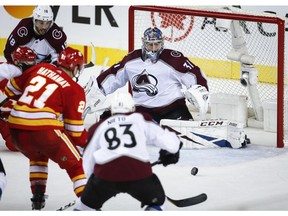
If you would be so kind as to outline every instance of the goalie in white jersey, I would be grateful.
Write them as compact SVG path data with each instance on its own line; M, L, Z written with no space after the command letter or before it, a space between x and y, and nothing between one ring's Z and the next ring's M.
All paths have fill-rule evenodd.
M165 166L178 162L180 149L182 144L175 133L161 127L157 124L153 122L151 116L147 114L133 112L135 108L133 99L129 93L118 93L112 101L111 108L112 116L105 120L101 120L90 128L88 134L88 144L84 152L83 159L83 165L86 176L90 177L80 199L77 200L75 210L100 210L103 204L109 199L119 193L127 193L136 199L141 202L141 206L146 206L145 210L162 210L161 206L165 203L165 193L159 179L152 171L147 145L153 145L161 148L160 152L159 161Z
M84 113L95 112L103 109L107 95L111 94L128 83L133 96L137 112L145 112L150 114L154 120L161 124L165 119L176 120L169 126L177 124L178 120L194 120L186 104L185 98L199 110L199 116L202 121L208 109L210 95L209 95L207 78L201 69L193 63L179 51L164 48L164 38L160 29L153 27L145 30L142 39L142 48L133 51L128 54L118 63L112 66L97 77L92 77L85 87L87 107ZM243 127L239 129L236 127L232 128L232 132L223 127L221 131L228 131L221 137L217 134L212 134L201 127L200 137L191 137L192 131L185 129L194 125L203 123L188 121L184 129L187 133L181 134L184 145L183 148L202 148L202 146L215 147L219 147L218 142L223 140L225 144L220 147L226 147L240 148L245 140L245 135L243 131ZM110 114L107 110L102 116L102 118ZM211 143L211 139L218 141ZM231 142L231 135L233 138ZM183 137L189 137L184 139Z
M136 111L147 112L158 122L162 119L175 119L188 120L193 119L191 114L187 108L185 98L199 109L200 114L205 114L208 108L209 94L207 80L205 75L198 66L195 65L179 51L164 48L164 37L160 29L154 27L145 30L142 40L143 44L141 49L134 50L125 56L122 60L105 71L97 77L96 82L94 76L94 85L87 97L87 102L91 109L91 112L99 110L105 99L105 96L114 92L119 88L123 87L129 82L133 97L136 107ZM184 86L185 90L182 88Z

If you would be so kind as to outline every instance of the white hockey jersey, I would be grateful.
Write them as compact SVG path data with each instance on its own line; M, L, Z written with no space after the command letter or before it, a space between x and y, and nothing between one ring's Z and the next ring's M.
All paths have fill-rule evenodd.
M146 114L136 113L130 114L119 114L112 116L105 120L97 123L90 128L88 134L88 139L89 143L84 152L83 159L83 165L86 176L89 177L93 172L99 177L103 179L116 180L134 180L145 173L145 169L151 169L149 153L147 149L147 145L153 145L166 150L171 153L176 153L179 149L180 141L175 133L161 127L157 124L151 121L151 116ZM116 172L123 169L118 176L117 176ZM106 172L105 169L109 169Z
M0 64L0 81L5 80L9 80L14 77L20 76L22 74L22 70L18 67L12 64L4 62Z
M114 65L98 76L97 79L98 85L105 95L111 94L119 88L123 87L128 81L131 88L134 101L136 106L142 106L147 108L164 107L180 99L184 99L183 93L181 91L183 84L187 88L197 84L204 86L208 89L207 80L205 75L202 71L180 52L174 50L166 49L163 50L158 61L153 64L149 59L143 61L141 53L141 49L138 49L125 56L122 61Z

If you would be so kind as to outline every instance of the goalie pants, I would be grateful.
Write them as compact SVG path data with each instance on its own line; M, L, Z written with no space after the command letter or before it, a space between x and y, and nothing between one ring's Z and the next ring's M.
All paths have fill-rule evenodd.
M93 174L92 174L89 179L81 197L81 202L87 206L96 210L99 210L106 201L120 193L127 193L142 203L141 207L148 205L163 205L165 200L165 193L161 183L157 176L154 174L147 178L141 180L133 181L117 182L107 181L99 178Z
M30 161L30 180L32 193L34 193L35 185L41 185L46 186L46 182L48 177L48 160L50 159L59 165L61 169L65 169L74 185L74 191L76 196L80 196L83 190L87 180L86 180L83 168L82 167L82 159L78 151L74 146L70 140L68 135L61 131L52 129L48 130L38 130L40 131L24 130L10 128L10 131L13 143L21 153L25 155ZM45 192L46 188L42 191Z
M160 123L161 118L162 119L166 119L185 120L193 120L193 118L187 106L186 105L185 99L180 99L167 106L158 108L148 108L140 106L137 106L136 109L137 112L145 112L150 114L156 122Z

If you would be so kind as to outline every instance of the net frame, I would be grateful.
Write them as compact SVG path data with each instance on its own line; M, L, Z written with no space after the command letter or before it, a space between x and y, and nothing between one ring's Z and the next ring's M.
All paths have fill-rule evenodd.
M236 13L230 13L220 12L211 8L201 8L199 7L195 9L187 8L170 7L158 6L130 6L129 8L128 23L129 21L128 30L128 51L130 52L135 49L134 44L134 40L135 30L134 21L135 11L139 10L142 11L165 13L171 13L194 16L205 17L213 17L223 19L230 19L242 21L247 21L269 23L276 24L278 27L278 43L277 41L278 46L277 53L278 57L277 62L277 137L277 147L282 149L285 145L285 143L288 138L284 137L284 99L284 89L285 67L285 21L286 20L274 15L262 14L261 13L257 14L250 13L248 14L238 13L234 11Z

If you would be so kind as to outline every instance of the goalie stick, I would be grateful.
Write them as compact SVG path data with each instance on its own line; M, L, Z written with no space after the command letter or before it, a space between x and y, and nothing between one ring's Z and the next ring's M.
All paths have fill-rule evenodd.
M95 60L96 62L96 55L95 48L92 42L91 41L92 50L92 54L91 59L89 63L84 65L85 70L87 68L89 68L94 66L94 64Z
M89 93L94 83L89 81L91 81L91 78L86 84L84 88L85 94L86 96ZM107 57L105 58L100 71L100 74L103 73L108 63L109 59L109 57ZM82 119L84 120L89 112L90 112L91 108L92 107L86 107L84 111L83 110ZM98 111L102 111L100 108ZM92 63L91 60L90 63ZM103 111L105 110L104 108Z

